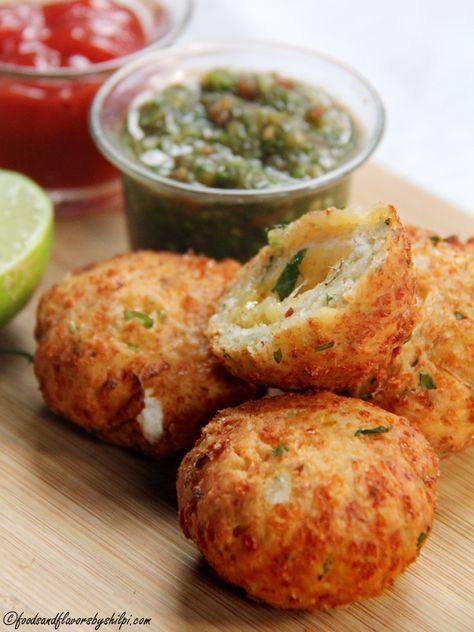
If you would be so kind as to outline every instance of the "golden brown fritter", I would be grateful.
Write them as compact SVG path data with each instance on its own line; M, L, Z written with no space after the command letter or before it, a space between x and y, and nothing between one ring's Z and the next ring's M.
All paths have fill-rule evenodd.
M463 244L455 238L443 240L429 231L415 228L409 228L418 287L417 298L416 325L413 333L402 349L378 391L374 393L374 402L395 413L406 417L422 431L440 456L444 457L467 448L472 444L474 435L474 244Z
M231 372L245 380L286 389L323 388L344 392L388 366L412 328L415 285L408 240L394 207L380 204L369 210L354 209L317 211L309 213L287 226L269 231L269 244L241 269L220 302L216 313L211 319L208 333L213 350Z
M404 419L357 399L321 392L284 395L245 403L237 408L222 411L204 429L200 440L182 462L177 483L181 525L187 537L191 538L210 564L223 579L243 587L249 595L281 608L325 609L377 595L414 561L431 528L435 505L439 460L424 437Z
M211 354L204 330L222 292L240 266L234 261L217 262L200 255L145 252L118 256L66 276L63 281L46 292L39 303L36 330L37 347L34 366L43 396L49 408L110 442L137 449L154 456L167 455L191 446L198 436L201 425L221 407L238 404L253 395L254 388L229 375Z

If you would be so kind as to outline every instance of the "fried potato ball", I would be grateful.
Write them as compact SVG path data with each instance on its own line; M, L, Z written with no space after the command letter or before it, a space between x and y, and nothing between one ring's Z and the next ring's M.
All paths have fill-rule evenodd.
M418 288L417 293L416 324L412 334L406 342L382 383L373 396L374 402L391 411L407 418L421 430L440 456L444 457L466 449L473 443L474 433L474 243L463 244L455 238L443 240L429 231L409 227L408 232L410 237Z
M240 403L253 395L255 389L228 374L211 353L204 331L208 321L224 288L240 266L232 260L217 262L202 256L144 252L118 256L68 275L63 281L46 292L39 303L35 334L37 342L34 367L44 399L50 409L110 442L137 449L154 456L168 455L192 445L199 433L201 425L220 408Z
M243 587L250 596L281 608L325 609L377 595L414 561L431 528L435 505L439 460L424 437L404 419L357 399L320 392L301 394L290 394L248 402L236 408L222 411L204 429L200 440L182 462L177 483L181 525L186 536L192 539L210 564L223 579Z
M412 328L415 285L408 240L394 207L379 204L369 210L355 209L317 211L309 213L285 227L275 228L269 232L269 244L241 269L219 303L216 314L211 318L208 333L213 350L232 373L248 381L291 390L315 387L348 392L363 380L389 364Z

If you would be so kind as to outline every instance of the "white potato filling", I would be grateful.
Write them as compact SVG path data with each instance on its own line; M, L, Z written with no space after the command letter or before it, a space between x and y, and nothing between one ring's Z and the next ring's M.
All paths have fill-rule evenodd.
M257 338L264 341L269 338L273 329L292 325L293 318L330 317L332 312L351 303L359 281L369 269L374 269L383 264L386 256L386 244L390 231L391 217L387 207L380 205L369 211L334 211L334 215L328 216L327 225L323 214L312 224L297 226L298 222L285 229L278 229L269 233L270 248L265 258L260 258L239 288L226 298L223 310L226 314L228 342L238 344L250 344ZM275 287L285 267L295 254L304 249L305 253L299 265L297 279L291 292L283 298L275 291Z
M146 440L152 443L157 443L161 437L163 430L163 410L161 401L153 395L153 389L145 389L144 406L142 410L136 419L140 426L142 433Z
M291 492L291 483L290 478L287 472L282 472L266 482L265 491L266 501L273 505L278 504L285 503L290 500Z

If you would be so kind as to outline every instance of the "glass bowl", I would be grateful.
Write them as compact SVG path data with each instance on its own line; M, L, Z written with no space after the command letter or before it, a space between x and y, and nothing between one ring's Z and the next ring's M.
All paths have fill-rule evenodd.
M91 108L91 130L96 143L107 158L119 168L122 173L125 194L125 206L131 245L134 249L148 248L183 252L189 249L218 258L231 257L246 261L266 242L265 228L276 223L286 223L308 211L332 206L343 207L347 204L350 176L373 152L380 140L383 131L384 113L380 98L370 84L356 72L318 52L288 45L255 41L205 43L157 51L132 62L109 78L98 92ZM128 107L136 95L149 88L157 89L193 78L212 68L223 66L242 70L275 71L284 76L324 88L331 97L350 112L357 128L357 139L354 149L341 165L319 177L259 190L205 188L179 182L160 176L136 160L122 138Z
M146 35L147 45L136 52L104 62L92 64L82 69L64 67L41 70L32 67L0 62L0 168L22 172L47 189L59 214L79 214L101 210L117 204L121 193L120 182L116 169L102 156L93 143L88 127L89 108L95 94L106 77L144 52L164 47L173 41L186 23L192 7L192 0L119 0L118 3L132 9L140 19ZM49 0L40 0L45 5Z

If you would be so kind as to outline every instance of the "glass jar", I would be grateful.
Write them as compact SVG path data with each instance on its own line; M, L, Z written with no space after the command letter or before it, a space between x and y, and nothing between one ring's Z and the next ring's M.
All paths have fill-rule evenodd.
M182 252L189 249L218 258L229 257L245 260L252 256L266 240L265 228L273 224L289 222L307 211L331 206L344 207L347 203L351 174L372 154L383 133L384 113L380 98L366 80L349 68L317 52L288 45L253 41L197 44L185 47L176 47L150 54L128 65L107 80L96 96L91 111L91 129L96 142L106 157L122 171L125 194L125 206L132 248L168 249ZM323 88L334 100L348 110L356 127L356 141L349 155L334 169L318 177L257 190L239 189L220 189L182 183L160 176L137 160L124 140L123 132L128 108L137 95L149 89L155 91L175 83L185 83L216 67L224 67L261 72L274 71L283 76Z

